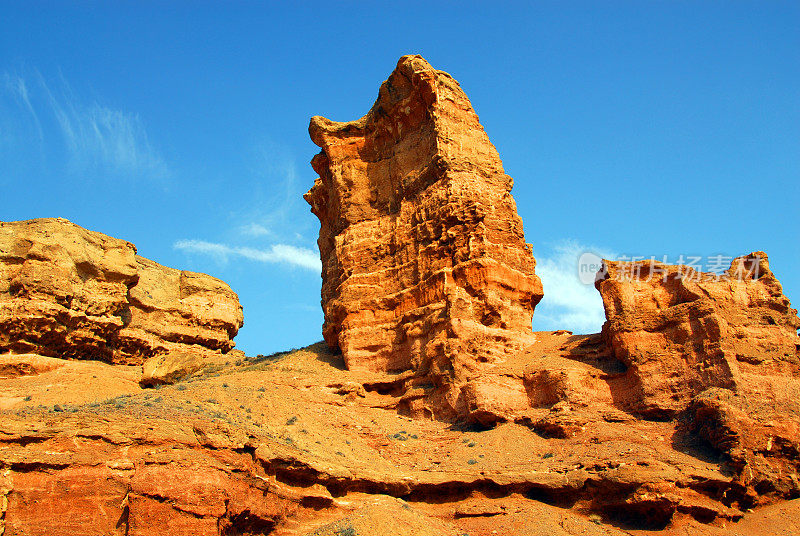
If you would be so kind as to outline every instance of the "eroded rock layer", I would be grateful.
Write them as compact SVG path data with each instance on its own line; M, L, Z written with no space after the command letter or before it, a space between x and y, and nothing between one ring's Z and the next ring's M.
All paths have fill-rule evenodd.
M598 338L538 332L536 369L557 371L532 381L542 395L528 411L535 428L510 422L491 428L458 427L438 420L405 418L393 410L401 399L376 385L387 374L345 370L324 343L270 358L225 356L213 369L206 368L174 385L156 391L139 386L140 368L85 360L66 360L33 355L0 355L0 533L7 535L73 536L78 534L202 536L444 535L665 536L774 536L798 533L800 503L778 501L799 495L800 486L786 488L796 470L784 471L779 478L755 478L764 459L789 450L784 430L773 426L773 442L758 444L745 427L750 423L739 409L720 420L709 404L699 405L692 430L679 421L647 421L615 409L607 394L614 381L605 359L590 352ZM704 436L746 450L758 446L760 456L747 466L712 452Z
M511 192L512 183L460 85L446 73L434 69L420 56L404 56L379 92L378 99L368 114L356 121L341 123L314 116L309 128L312 140L323 149L311 162L319 177L305 197L321 221L319 244L323 266L322 302L325 315L323 335L330 347L341 349L348 368L390 372L415 371L408 387L422 394L408 399L411 412L450 417L464 413L465 403L461 389L483 364L496 362L532 343L531 320L534 308L542 296L542 288Z
M771 270L766 253L758 252L734 259L729 269L722 274L700 273L681 266L653 264L648 261L633 263L604 262L606 270L595 283L603 298L607 318L602 335L609 350L629 368L614 395L617 404L631 411L659 419L684 415L692 431L723 455L741 490L754 503L762 493L794 498L800 491L797 475L800 467L800 340L797 334L800 321Z
M146 358L176 350L198 352L214 351L227 352L235 346L232 340L242 323L242 310L236 295L225 283L207 275L168 268L137 255L134 244L82 228L66 220L59 218L0 223L0 352L31 352L58 357L95 359L114 363L141 364Z
M736 390L746 385L754 378L768 376L796 378L800 372L797 331L800 321L769 266L767 254L756 252L733 260L730 269L723 274L701 273L676 265L653 264L648 261L633 263L605 262L606 271L595 284L602 296L607 320L603 328L604 339L615 355L629 367L631 391L627 406L636 411L658 415L669 415L685 408L694 396L709 388L718 387Z

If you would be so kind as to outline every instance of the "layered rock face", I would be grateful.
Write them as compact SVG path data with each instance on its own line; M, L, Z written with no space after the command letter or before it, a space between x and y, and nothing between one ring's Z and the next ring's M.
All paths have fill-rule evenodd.
M325 344L319 344L274 358L234 358L192 376L189 380L155 391L139 387L140 369L88 360L66 360L33 355L0 355L0 529L4 535L72 536L76 534L203 536L260 535L274 536L424 534L610 536L637 534L719 536L732 534L773 536L798 533L800 501L777 504L754 513L749 509L799 495L800 486L781 489L797 470L784 471L780 479L755 478L764 459L777 458L791 446L778 436L786 431L772 424L773 442L757 445L764 453L738 470L734 463L711 455L702 435L752 450L757 435L733 433L734 427L750 423L738 409L722 420L698 401L695 432L685 434L681 423L638 420L597 397L602 378L586 381L594 366L576 361L579 346L584 349L598 337L541 334L546 349L540 369L565 372L541 373L531 380L541 394L536 405L554 404L547 420L554 430L570 425L574 433L554 436L511 422L489 429L461 428L439 420L407 419L393 411L399 397L376 390L373 382L381 373L343 370Z
M735 474L742 493L754 503L762 493L790 497L800 493L797 476L800 465L800 339L797 334L800 320L770 268L767 255L761 251L734 259L729 270L719 275L689 271L684 267L649 263L616 263L607 261L596 286L602 295L607 318L602 334L607 346L628 368L620 389L615 394L616 404L649 417L668 418L680 412L688 417L691 430L725 456L730 471Z
M623 401L626 406L640 413L667 416L686 408L693 397L708 388L719 387L738 390L754 376L797 377L800 372L798 327L800 320L782 291L781 285L770 270L767 255L763 252L756 252L733 260L729 271L719 275L689 271L685 267L640 261L636 263L605 262L606 271L595 284L602 296L607 320L603 328L604 339L615 355L628 366L631 383L630 397Z
M312 140L323 149L311 162L319 177L305 197L321 221L319 244L323 266L322 303L325 315L323 334L328 346L341 349L348 368L386 372L414 371L410 385L426 396L408 400L413 412L452 417L466 411L461 388L484 363L498 362L532 344L531 321L533 310L543 295L530 247L525 243L522 224L510 193L512 183L460 85L446 73L434 69L420 56L404 56L379 92L376 103L363 119L342 123L314 116L309 128Z
M95 359L118 364L141 364L146 358L178 350L198 352L227 352L235 346L232 340L242 323L242 310L236 295L225 283L207 275L167 268L137 255L134 244L82 228L66 220L59 218L0 223L0 352L26 353L31 352L57 357Z

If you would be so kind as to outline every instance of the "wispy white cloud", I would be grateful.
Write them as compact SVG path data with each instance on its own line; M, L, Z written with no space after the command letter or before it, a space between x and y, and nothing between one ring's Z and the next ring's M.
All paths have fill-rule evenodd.
M264 225L254 222L250 222L239 227L240 233L246 236L255 238L262 237L272 236L274 233L268 228Z
M266 248L239 247L199 240L182 240L174 243L175 248L186 252L203 254L211 256L222 262L227 262L230 257L239 257L259 262L281 264L298 267L314 271L321 272L321 262L317 253L310 249L284 244L274 244Z
M551 256L537 256L536 274L542 279L545 296L537 307L534 316L534 329L552 330L557 329L565 329L578 333L590 333L600 331L605 318L600 295L593 285L582 283L579 277L579 259L583 253L592 252L603 258L615 258L616 255L603 249L590 247L573 240L568 240L554 245Z
M22 77L5 72L2 77L3 81L3 88L14 97L16 98L19 104L30 117L33 122L40 141L43 139L43 129L37 113L31 102L27 83Z
M66 82L62 82L63 87L61 95L56 95L41 78L40 82L47 96L50 107L57 120L64 139L71 153L74 165L80 169L93 168L97 170L135 177L145 177L163 179L169 174L166 164L150 142L145 128L138 115L98 104L84 105L75 98Z
M250 210L240 215L242 223L238 227L239 234L252 239L263 238L282 241L305 240L297 231L298 222L304 220L297 215L307 213L308 209L302 198L303 186L299 184L295 158L286 147L269 140L259 140L251 145L245 157L248 174L253 178L257 185L254 191Z
M69 169L78 173L95 172L109 178L152 179L163 180L169 176L168 166L150 141L143 122L137 114L107 106L96 102L90 104L75 95L67 81L63 77L49 84L38 71L28 79L20 75L3 72L1 78L0 89L16 102L16 109L7 112L16 116L19 130L17 137L25 138L25 123L33 124L40 145L49 151L63 147L66 151Z
M232 258L246 259L252 261L300 268L321 273L321 263L318 252L298 230L303 230L304 218L309 212L302 198L295 161L287 148L269 141L261 140L251 145L245 156L244 180L250 181L248 203L240 212L233 214L233 225L226 237L217 242L198 239L177 241L174 248L189 253L204 255L221 263L227 263Z
M150 144L145 130L138 116L95 104L90 107L78 110L72 108L71 115L64 115L64 133L69 135L70 146L76 159L86 165L110 168L119 173L134 175L144 174L161 179L167 175L166 165Z

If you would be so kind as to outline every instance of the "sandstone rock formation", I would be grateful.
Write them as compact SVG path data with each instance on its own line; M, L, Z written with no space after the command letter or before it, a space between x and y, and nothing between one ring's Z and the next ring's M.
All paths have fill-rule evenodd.
M203 368L205 361L201 356L196 353L173 351L172 352L155 356L150 358L145 361L142 367L142 376L139 382L141 386L153 386L171 384L175 383L181 379L187 377Z
M394 410L402 395L383 392L376 383L383 373L344 370L324 343L273 358L233 358L212 370L204 369L184 382L155 391L139 387L139 367L26 355L2 356L23 365L0 381L0 527L4 535L72 536L78 534L202 536L344 534L442 534L496 535L617 536L646 533L655 536L783 535L796 533L800 501L780 502L798 493L769 490L770 478L747 482L749 470L735 471L735 461L715 457L700 436L707 432L686 433L680 422L647 421L570 402L569 378L536 380L554 387L550 395L562 420L583 421L573 434L550 438L523 424L506 423L487 430L461 429L443 421L405 418ZM704 421L730 443L748 449L747 428L738 437L727 433L740 414L732 413L723 429L712 419ZM552 356L559 345L583 344L585 337L541 333L540 337ZM788 447L780 438L784 432L773 426L773 445L762 444L752 466ZM361 395L351 397L355 383L364 387ZM702 419L708 406L698 406L697 416ZM794 472L785 470L782 478L789 483Z
M740 390L751 384L765 384L765 378L797 378L800 373L800 339L797 334L800 321L770 269L765 252L756 252L733 260L730 269L723 274L699 273L682 266L641 261L632 263L606 262L596 285L602 296L607 320L603 328L603 336L609 348L629 369L630 391L618 401L629 409L656 417L666 417L686 408L694 396L712 387Z
M305 197L322 223L318 242L323 265L322 301L325 317L323 336L331 348L340 348L348 368L390 372L411 371L405 388L423 393L408 400L410 412L450 418L467 413L462 388L484 364L498 362L532 344L531 321L534 308L543 296L541 282L534 272L535 264L510 192L512 183L462 89L449 74L434 69L420 56L403 56L379 92L378 99L370 111L358 121L339 123L315 116L308 127L312 139L322 150L311 162L319 177Z
M352 124L312 119L311 134L324 151L312 161L320 176L307 198L320 218L326 341L300 350L250 358L231 347L242 318L237 298L227 285L208 276L169 269L137 256L134 246L58 219L0 224L0 535L349 536L374 534L571 536L682 535L788 536L800 533L800 373L798 320L762 252L735 259L723 277L683 272L676 266L608 262L597 283L608 316L602 334L576 335L566 331L530 333L530 316L542 293L500 162L457 83L417 56L403 57L368 115ZM433 413L438 419L409 419Z
M797 332L800 321L769 266L765 252L755 252L735 259L723 274L701 273L681 267L643 261L632 263L606 262L596 285L602 295L607 318L602 334L610 351L629 368L614 394L617 405L651 418L663 419L685 415L691 430L724 456L726 468L736 476L737 488L729 493L739 495L739 504L758 503L765 496L791 497L800 495L800 341Z
M0 352L26 353L32 352L55 357L92 359L121 364L141 364L146 358L176 350L194 352L227 352L235 345L232 341L242 323L242 311L235 293L224 283L207 275L167 268L137 255L134 244L82 228L66 220L59 218L0 223Z

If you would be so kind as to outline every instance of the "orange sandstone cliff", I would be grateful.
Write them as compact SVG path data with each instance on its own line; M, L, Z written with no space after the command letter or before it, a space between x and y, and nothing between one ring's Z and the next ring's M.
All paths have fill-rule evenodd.
M137 255L135 246L129 242L84 229L64 219L50 218L16 222L0 222L0 352L33 353L54 357L90 359L120 364L142 364L147 358L178 351L199 353L226 352L234 347L233 339L243 322L242 310L236 295L227 284L208 275L172 269Z
M339 348L349 369L393 372L411 371L406 384L408 412L450 418L467 413L463 387L483 368L520 351L532 343L531 321L534 308L543 295L541 283L534 271L535 263L510 191L513 183L460 86L449 74L435 69L419 56L404 56L380 89L377 101L367 115L356 121L341 123L314 116L309 127L311 138L322 150L311 162L319 177L305 197L321 221L319 244L323 267L322 302L325 315L323 335L330 348Z

